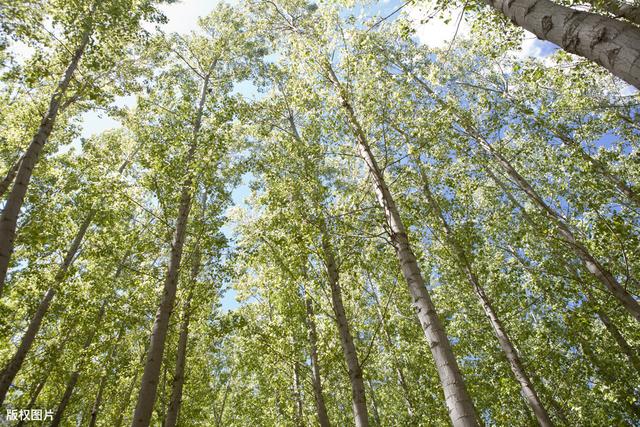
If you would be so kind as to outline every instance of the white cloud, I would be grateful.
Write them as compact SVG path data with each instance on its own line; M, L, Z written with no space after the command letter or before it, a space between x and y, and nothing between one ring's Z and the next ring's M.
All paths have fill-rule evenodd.
M462 9L453 10L449 16L450 21L445 24L445 18L436 17L427 19L431 12L428 8L412 5L406 8L407 16L411 23L415 31L415 36L420 44L427 45L434 48L439 48L448 46L456 33L456 27L458 30L456 37L463 37L470 33L470 25L463 19L458 27L458 23L461 17ZM422 20L429 20L425 23L421 23Z
M197 21L199 17L207 16L221 0L183 0L175 3L161 5L160 9L168 19L168 23L161 26L162 30L167 33L174 32L185 34L198 29ZM156 24L150 25L146 24L145 28L150 31L154 29Z
M515 56L523 59L527 57L546 58L555 52L559 47L550 42L538 39L534 34L525 30L525 34L520 49L516 52Z
M461 17L462 8L452 11L449 17L449 22L445 24L445 18L435 17L429 20L428 17L431 13L427 8L413 5L406 8L407 17L410 21L415 31L415 36L420 44L424 44L434 48L448 47L453 39L457 27L457 38L462 38L469 35L471 28L470 24L463 19L458 28L458 23ZM532 33L525 31L525 35L520 49L514 52L515 56L523 59L527 57L545 58L551 55L559 47L549 42L540 40ZM421 23L424 20L428 22Z
M13 41L9 46L7 50L10 56L19 64L23 65L32 56L36 49L20 41Z

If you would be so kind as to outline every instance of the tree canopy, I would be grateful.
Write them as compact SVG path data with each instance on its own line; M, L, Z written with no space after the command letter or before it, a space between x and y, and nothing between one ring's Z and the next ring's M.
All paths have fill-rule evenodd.
M0 0L0 404L0 425L103 426L479 426L639 426L640 420L640 94L640 7L616 0L592 1L587 6L564 0L453 1L259 0L216 4L189 34L164 31L168 0ZM454 20L455 34L442 46L424 41L429 22ZM527 56L519 48L531 34L555 44L550 54ZM119 126L87 136L87 114L103 114Z

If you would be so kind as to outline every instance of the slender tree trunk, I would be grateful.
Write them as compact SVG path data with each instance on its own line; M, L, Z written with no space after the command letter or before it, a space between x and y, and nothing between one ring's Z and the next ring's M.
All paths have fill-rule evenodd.
M535 416L540 426L547 427L554 426L546 409L539 398L532 382L526 372L516 349L506 331L472 268L471 263L464 251L457 241L450 225L445 218L439 204L431 191L427 177L419 163L419 159L414 159L417 168L422 181L424 192L431 210L441 224L444 231L445 241L457 259L458 267L465 274L481 305L490 323L502 349L520 386L522 394Z
M178 220L173 241L170 260L164 286L163 294L153 327L148 354L142 378L132 425L133 427L140 426L149 426L155 400L169 322L175 299L180 265L191 203L191 179L187 177L187 182L183 183ZM191 149L191 158L193 154Z
M478 422L474 406L459 368L444 328L434 306L414 254L405 228L394 200L388 188L383 175L372 153L366 136L349 101L348 94L339 81L328 61L325 67L329 78L339 95L350 126L357 141L361 156L365 161L375 183L375 193L384 212L392 241L418 317L432 352L443 390L450 418L455 427L477 426Z
M21 156L12 166L7 173L5 177L1 183L0 181L0 198L4 197L4 195L9 188L11 184L14 180L17 173L19 169L22 158Z
M626 197L632 203L640 209L640 195L629 185L625 181L614 174L606 164L595 158L585 151L579 143L557 126L550 127L541 120L537 118L533 118L534 122L540 127L549 131L557 138L561 140L563 144L576 152L581 158L592 166L597 172ZM512 100L518 109L522 110L517 100ZM506 94L507 98L510 95Z
M436 94L432 90L423 80L417 77L405 67L400 66L407 72L432 96L437 103L448 108L453 113L460 124L478 143L482 148L515 183L540 210L544 212L556 229L558 235L581 261L585 267L620 303L634 318L640 322L640 305L615 278L588 249L582 242L577 239L570 226L560 214L550 207L528 182L503 155L494 150L493 146L486 140L482 136L477 130L470 119L464 114L451 107Z
M293 376L293 388L295 405L294 409L295 417L295 424L299 427L304 427L303 408L302 391L300 381L300 365L297 361L294 363Z
M578 283L584 288L588 303L593 309L596 315L605 327L605 328L616 342L622 352L627 358L638 374L640 374L640 359L635 349L629 344L615 324L602 308L598 306L596 301L592 294L583 283L578 273L574 271L572 273Z
M584 244L577 239L567 222L554 210L550 207L525 179L520 175L507 159L493 149L493 147L480 137L476 133L478 141L483 147L498 163L504 170L539 208L544 211L556 227L559 236L573 251L576 256L582 261L588 271L598 279L612 295L616 297L623 306L633 315L636 320L640 321L640 306L636 300L625 290L615 278L591 253Z
M396 348L389 332L387 323L383 313L382 312L377 290L371 281L371 288L375 303L378 320L381 324L382 331L386 345L386 352L390 354L392 358L395 371L398 378L398 382L403 392L403 396L407 409L408 414L410 418L414 418L415 410L414 405L404 373L400 361L397 356L395 349Z
M227 383L225 389L225 391L223 395L223 399L219 413L216 421L216 425L217 427L221 427L225 409L226 409L226 405L227 399L231 384L231 378L230 378Z
M86 353L93 341L93 339L103 319L106 307L106 299L101 306L93 329L87 336L84 343L83 343L81 359L69 378L65 391L51 423L51 427L58 427L62 420L65 410L71 399L74 390L80 375L80 370L84 364L84 360L87 356Z
M32 173L41 152L51 133L59 111L61 100L66 92L92 34L93 26L90 15L89 22L83 33L81 40L72 57L62 77L50 99L48 110L43 117L38 129L24 155L22 156L13 187L8 197L0 219L0 297L2 294L10 259L14 246L14 242L19 214L28 188ZM95 9L95 3L92 4L90 12L92 16Z
M515 24L535 34L538 38L552 42L566 51L580 56L603 66L613 74L635 87L640 89L640 28L629 23L601 15L577 10L557 4L549 0L484 0L489 5L501 12Z
M168 269L164 285L163 294L157 313L150 340L150 345L147 359L142 377L137 403L131 427L145 427L149 426L155 400L169 322L175 299L177 288L178 276L182 255L192 197L191 190L192 180L190 166L194 157L206 99L208 92L209 80L217 61L213 61L208 74L204 78L194 125L193 139L186 159L187 171L187 176L182 185L177 225L175 230Z
M187 351L188 338L191 310L192 290L191 288L183 304L182 316L182 320L179 337L175 369L172 384L172 391L169 405L163 425L165 427L176 427L182 402L182 395L185 378L185 370ZM201 267L201 252L197 242L194 251L191 273L191 287L195 286ZM203 210L206 203L206 201L203 201Z
M50 371L46 371L44 376L41 380L36 386L34 390L31 394L31 397L25 409L25 410L30 411L33 407L39 395L44 387L49 376ZM26 420L20 419L16 427L22 427Z
M95 427L97 422L97 418L102 401L104 390L106 386L108 379L108 375L106 372L101 378L96 396L91 412L91 416L90 421L88 427Z
M28 326L27 330L22 338L17 351L0 374L0 405L4 402L8 390L10 386L21 367L31 347L36 336L39 331L43 320L55 295L57 287L64 279L69 268L73 262L83 239L95 213L92 209L76 234L63 262L60 266L54 280L54 285L47 290Z
M355 345L351 333L342 298L342 294L339 282L339 277L333 251L325 231L323 230L322 242L324 255L324 260L328 275L331 292L332 304L340 337L343 353L347 366L351 385L352 397L352 404L356 427L368 427L369 423L366 400L365 388L363 378L362 370L358 358Z
M97 419L102 402L104 391L109 379L109 370L111 366L113 358L118 348L119 343L125 329L124 324L119 332L114 344L107 356L105 370L104 374L101 377L96 397L92 406L89 427L96 427Z
M310 357L312 369L312 380L318 420L321 427L330 427L329 419L324 399L320 371L317 343L317 332L315 320L315 315L312 302L310 297L307 293L305 296L306 314L306 321L310 351Z
M115 422L113 427L121 427L123 422L124 414L126 413L134 388L137 383L139 373L136 368L135 374L128 386L125 394L117 413L118 414ZM143 364L148 349L145 350L140 357L139 364Z
M49 357L44 366L49 366L49 362L55 366L50 366L50 368L45 370L44 376L36 386L33 392L31 393L29 402L24 410L31 410L35 404L48 379L50 374L54 369L59 357L63 352L66 345L71 335L67 334L58 346L47 350ZM26 420L19 420L17 427L23 426Z
M584 354L592 365L600 377L603 378L608 385L614 385L619 379L609 371L609 366L602 363L594 352L591 344L591 340L583 338L580 334L578 338L580 345ZM624 403L628 410L638 419L640 419L640 408L629 402L628 396L635 394L631 387L626 386L625 391L621 392L617 387L611 387L618 396L619 401ZM629 423L632 427L634 424Z
M637 353L624 337L617 327L604 311L600 309L596 309L596 313L598 317L619 346L627 358L638 374L640 374L640 359Z
M368 379L368 383L370 391L371 398L372 404L372 411L374 418L374 420L377 426L382 426L381 418L379 413L377 401L374 388L371 379Z
M171 398L164 422L164 427L176 427L182 400L182 394L185 376L185 369L189 327L190 317L190 306L192 296L190 292L184 303L182 321L179 338L177 354L175 370L173 378Z

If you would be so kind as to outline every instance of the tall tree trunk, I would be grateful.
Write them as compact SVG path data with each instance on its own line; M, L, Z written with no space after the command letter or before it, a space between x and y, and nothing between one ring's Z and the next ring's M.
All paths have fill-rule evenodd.
M10 386L21 367L27 355L40 328L45 315L55 295L57 287L64 279L70 266L72 265L81 243L92 220L96 212L91 210L78 231L55 277L53 286L48 289L40 302L35 314L34 314L16 352L5 367L0 375L0 405L4 402L8 390Z
M640 28L629 23L605 16L578 10L557 4L549 0L484 0L489 5L501 12L515 24L533 33L540 39L550 41L570 53L578 55L603 66L613 74L635 87L640 89Z
M348 94L336 76L330 64L326 61L325 68L329 78L341 99L348 123L352 130L357 141L360 154L366 163L375 183L375 193L384 212L391 238L419 320L429 344L438 372L451 420L455 427L477 426L478 422L474 406L459 368L446 333L432 301L411 246L405 227L393 198L388 188L383 175L372 153L366 136L349 101Z
M58 427L62 420L65 410L71 399L74 390L80 375L80 370L87 356L86 353L93 341L93 339L103 319L106 307L106 299L101 306L93 328L87 336L83 345L81 358L76 367L70 376L64 393L51 423L51 427ZM119 275L120 269L115 275Z
M387 322L381 309L381 305L378 295L378 291L371 280L370 285L376 308L377 317L381 325L381 329L385 340L386 348L386 352L391 355L398 380L398 383L402 390L409 418L413 418L415 413L415 409L413 401L400 361L397 356L396 351L396 346L393 341L389 332Z
M554 136L562 141L564 145L573 150L585 161L593 167L595 171L603 177L621 193L632 203L640 209L640 195L628 184L622 179L615 175L605 163L593 157L583 149L580 143L574 139L563 129L558 125L550 125L541 120L533 116L533 120L537 126L548 131ZM517 109L521 111L524 115L530 115L522 108L517 99L512 98L509 93L504 93L504 96L512 100Z
M294 408L295 418L295 422L296 426L301 427L305 426L304 421L302 391L300 380L300 364L296 361L293 368L293 390L295 406Z
M190 292L183 304L183 312L178 345L175 370L173 378L171 396L163 427L176 427L182 400L182 395L184 380L189 327L190 317L190 307L192 295Z
M381 418L379 413L377 401L374 388L371 379L368 379L368 383L371 397L372 405L372 411L374 418L375 424L378 426L382 426Z
M104 390L108 381L108 373L105 373L101 378L95 400L91 410L91 414L90 421L87 427L95 427L97 422L97 418L103 398Z
M121 427L123 422L124 416L127 410L134 388L137 383L139 372L137 368L133 377L130 382L121 404L117 412L117 417L113 427ZM141 355L139 362L140 366L144 362L148 349L145 349Z
M579 333L578 340L581 348L584 354L592 365L597 374L609 385L615 384L618 380L616 376L612 374L608 365L602 363L594 352L592 347L591 340L583 337ZM624 403L628 410L634 415L636 419L640 419L640 408L629 401L628 396L634 395L634 390L626 384L625 389L623 392L617 387L611 387L613 392L615 392L619 401ZM635 424L628 423L630 426L634 426Z
M142 378L133 420L132 426L149 427L157 390L169 321L173 309L177 288L178 275L182 254L191 203L191 179L189 175L182 187L178 219L171 250L171 255L165 280L162 298L156 316L150 340L150 344ZM193 155L193 144L189 156L189 161Z
M30 411L35 404L38 397L45 385L51 371L45 371L45 375L37 385L31 395L30 399L25 409L25 410ZM20 427L23 426L26 420L20 419L16 427Z
M312 301L309 295L305 293L306 319L305 317L308 334L308 338L310 350L310 356L312 371L312 380L318 420L321 427L330 427L329 419L324 399L320 371L317 343L317 332L315 320L315 315Z
M561 215L551 208L533 188L516 170L506 158L494 150L492 146L476 133L477 139L486 152L492 156L506 173L513 179L521 190L543 211L556 227L559 236L583 263L587 270L597 278L605 287L636 319L640 322L640 305L620 284L610 272L596 259L582 242L578 240L568 224Z
M599 307L597 302L589 288L583 283L578 273L574 271L572 273L576 280L585 290L585 294L587 298L587 302L593 309L597 317L605 327L605 328L617 344L622 352L629 361L638 374L640 374L640 359L637 352L628 342L612 320L601 307Z
M344 357L347 365L352 394L352 405L356 427L368 427L369 423L366 400L365 388L363 378L362 370L358 358L355 346L344 307L338 273L333 251L325 230L323 230L322 241L324 256L324 260L327 271L331 293L332 304L339 333Z
M640 374L640 359L637 353L624 337L617 327L605 312L602 309L596 308L596 314L610 334L614 339L638 374Z
M93 27L92 18L96 3L95 1L91 6L88 24L84 30L80 42L73 55L62 77L50 99L48 109L43 117L38 129L21 160L13 186L0 217L0 296L2 295L10 260L14 247L14 242L19 214L28 188L32 173L41 152L51 133L59 111L61 101L67 90L91 36Z
M226 406L227 399L231 385L231 379L230 377L225 387L225 390L223 396L223 400L221 404L221 408L216 419L216 427L222 427L222 422Z
M187 176L182 184L177 223L171 250L171 254L160 305L157 312L150 340L150 345L141 382L137 403L132 422L132 427L145 427L149 426L155 400L162 361L167 331L176 295L178 276L182 255L192 197L191 190L192 180L191 167L197 146L198 136L201 126L205 102L208 93L209 79L218 60L213 60L208 73L204 78L197 111L194 123L193 137L186 160L187 170Z
M454 107L449 105L443 100L421 79L413 74L407 67L400 65L403 70L411 75L433 98L439 104L452 111L456 119L466 132L474 138L482 148L515 183L527 196L547 217L555 227L559 237L581 261L585 267L620 303L636 320L640 322L640 305L617 280L609 270L605 268L602 264L575 235L570 226L560 214L550 207L531 185L515 168L508 159L494 149L492 145L477 130L468 116Z
M548 413L541 401L532 382L527 374L517 351L495 311L484 289L480 283L465 252L456 239L451 226L445 218L439 204L431 191L427 177L419 163L419 159L413 159L421 178L425 196L430 208L443 228L445 240L457 260L459 269L465 274L481 305L489 321L503 351L510 365L512 371L521 388L521 392L535 416L540 426L549 427L554 426Z
M19 169L22 158L21 156L10 168L2 182L0 182L0 198L4 197L4 195L9 188L11 184L14 180L17 173Z
M26 407L22 409L28 410L32 409L36 402L49 377L50 373L54 370L60 355L62 354L67 343L71 335L68 333L58 345L53 348L46 350L49 355L48 359L45 363L45 367L49 366L49 368L45 370L44 376L36 386L34 390ZM20 427L24 425L26 420L19 420L19 421L16 427ZM49 365L50 363L55 366Z
M96 397L92 406L90 419L88 427L96 427L97 419L102 402L104 391L109 379L109 371L115 354L117 350L123 333L125 330L124 324L118 333L113 346L107 356L105 364L105 371L100 380Z

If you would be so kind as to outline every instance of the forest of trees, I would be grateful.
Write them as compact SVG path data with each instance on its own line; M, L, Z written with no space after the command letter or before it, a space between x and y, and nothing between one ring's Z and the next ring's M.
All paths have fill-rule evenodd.
M391 426L640 426L640 94L640 5L617 0L426 0L392 1L387 14L373 13L379 3L350 0L255 0L217 3L190 34L165 32L162 0L0 0L0 426ZM421 21L452 19L471 27L438 48L419 41L409 7L422 11ZM85 115L100 113L122 125L82 138ZM517 52L527 36L556 44L551 55L530 58Z

